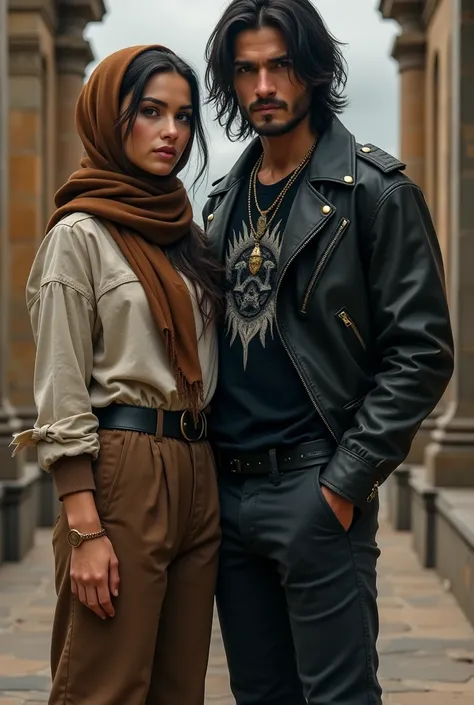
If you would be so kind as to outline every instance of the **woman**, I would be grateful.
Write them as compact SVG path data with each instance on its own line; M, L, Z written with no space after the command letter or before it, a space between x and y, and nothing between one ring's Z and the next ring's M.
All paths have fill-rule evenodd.
M158 47L133 47L115 53L100 64L81 93L77 108L77 127L87 156L56 197L57 206L30 274L27 297L37 349L35 383L38 416L37 427L16 437L17 448L36 442L41 466L52 472L63 507L53 537L58 598L52 638L52 689L49 704L106 705L202 705L210 639L219 536L218 503L214 464L206 438L205 408L214 392L217 366L214 321L219 305L218 268L208 255L185 191L176 175L186 164L196 138L206 169L207 151L201 120L198 82L192 70L170 50Z

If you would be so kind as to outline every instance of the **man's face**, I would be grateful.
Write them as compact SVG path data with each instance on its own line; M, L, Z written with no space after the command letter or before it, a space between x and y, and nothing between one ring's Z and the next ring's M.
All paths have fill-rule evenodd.
M234 87L242 114L259 136L278 136L290 132L309 115L311 98L310 91L297 80L290 62L285 41L282 34L274 28L265 27L260 29L242 31L236 38L234 52Z

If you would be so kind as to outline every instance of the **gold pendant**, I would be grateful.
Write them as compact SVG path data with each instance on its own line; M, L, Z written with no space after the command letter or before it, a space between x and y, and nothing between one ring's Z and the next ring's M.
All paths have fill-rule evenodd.
M256 275L259 271L262 265L263 259L261 253L260 245L257 243L254 248L249 258L249 269L252 275Z
M257 224L257 235L260 239L265 233L267 225L267 220L265 215L261 215L258 219Z

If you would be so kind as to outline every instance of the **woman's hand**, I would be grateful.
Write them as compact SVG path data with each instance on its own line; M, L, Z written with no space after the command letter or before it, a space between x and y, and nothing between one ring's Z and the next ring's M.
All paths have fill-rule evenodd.
M72 591L82 603L103 619L114 616L115 612L112 602L112 596L118 596L119 578L118 561L110 541L107 537L84 541L79 547L72 549L70 574Z
M72 593L76 595L82 603L103 619L114 616L115 612L112 602L111 596L118 596L119 582L118 560L110 541L106 536L101 538L86 540L79 546L72 549L70 572ZM101 524L92 492L85 491L66 495L63 499L64 508L67 516L69 527L76 529L83 533L93 533L101 530Z

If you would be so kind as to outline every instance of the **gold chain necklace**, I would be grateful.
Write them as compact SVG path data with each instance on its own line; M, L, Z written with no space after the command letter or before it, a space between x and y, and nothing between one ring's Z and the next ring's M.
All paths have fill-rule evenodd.
M248 201L248 215L251 232L254 238L254 247L249 258L249 269L252 275L257 274L262 265L263 259L261 253L260 241L269 228L275 217L281 204L289 190L309 161L317 144L315 142L300 163L292 173L289 179L273 203L267 209L263 210L260 208L257 197L257 175L263 161L263 153L258 159L251 173L249 184ZM257 231L254 227L252 217L252 211L251 204L253 195L255 205L260 215L257 221ZM269 220L266 219L271 210L275 210Z

